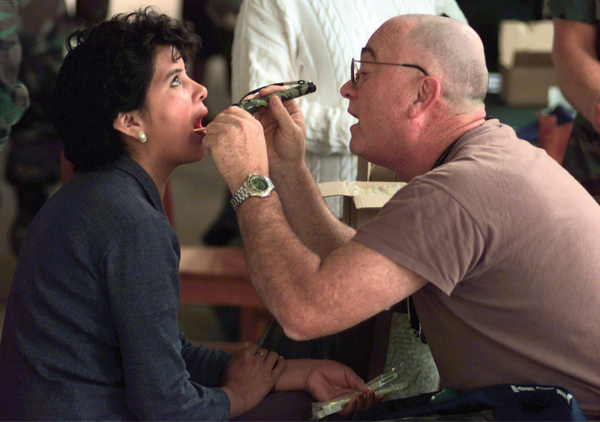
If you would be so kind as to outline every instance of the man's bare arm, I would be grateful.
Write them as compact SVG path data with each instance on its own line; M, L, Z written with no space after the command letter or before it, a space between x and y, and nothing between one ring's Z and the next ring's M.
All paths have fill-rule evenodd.
M319 189L306 166L302 165L297 171L271 171L271 176L275 184L288 222L293 231L306 246L322 258L328 255L336 249L348 243L355 234L355 230L340 222L329 209L321 197Z
M553 58L559 85L566 99L589 121L593 124L596 131L600 133L600 65L597 54L597 43L598 37L596 25L554 18L554 29Z
M402 300L426 284L426 280L382 255L357 242L350 242L322 259L302 243L289 226L283 213L278 195L274 194L267 199L249 198L238 209L238 219L244 243L251 280L259 296L281 325L289 337L298 340L315 338L341 331L353 326Z

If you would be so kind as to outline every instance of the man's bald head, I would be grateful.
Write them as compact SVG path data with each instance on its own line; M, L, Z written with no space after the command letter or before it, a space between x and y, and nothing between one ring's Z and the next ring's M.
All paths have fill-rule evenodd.
M388 20L378 31L384 31L387 39L395 45L401 46L403 54L412 54L412 61L426 69L429 74L440 80L442 90L440 95L452 105L463 111L468 111L482 106L488 87L488 72L486 66L483 45L480 38L472 28L461 22L450 18L430 15L403 15ZM401 59L406 61L407 57Z

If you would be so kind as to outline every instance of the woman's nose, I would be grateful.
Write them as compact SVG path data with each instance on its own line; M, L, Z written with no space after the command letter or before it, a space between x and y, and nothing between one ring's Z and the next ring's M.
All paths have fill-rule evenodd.
M196 95L198 96L198 100L202 101L207 98L208 93L207 88L202 85L198 83L194 82L196 85Z

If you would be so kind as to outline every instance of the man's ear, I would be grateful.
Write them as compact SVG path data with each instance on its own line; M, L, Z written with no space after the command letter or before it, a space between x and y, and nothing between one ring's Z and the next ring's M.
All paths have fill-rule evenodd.
M427 76L420 81L416 97L410 105L408 110L410 118L417 118L430 109L433 104L438 100L441 94L441 86L438 79L430 76Z
M120 112L117 117L113 123L113 127L119 132L125 135L130 137L137 138L138 133L142 130L141 124L139 123L138 116L135 112Z

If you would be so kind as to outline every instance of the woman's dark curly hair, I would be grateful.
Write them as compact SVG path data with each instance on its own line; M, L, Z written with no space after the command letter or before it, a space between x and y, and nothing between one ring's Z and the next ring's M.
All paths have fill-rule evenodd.
M194 59L202 43L192 23L178 21L149 7L126 14L119 14L95 27L76 31L68 37L66 44L68 53L61 68L53 93L52 113L55 127L64 144L65 157L74 164L76 171L83 172L102 168L126 153L126 148L113 124L119 113L140 109L144 106L146 95L154 72L156 51L159 46L173 46L173 60L181 58L188 64Z

